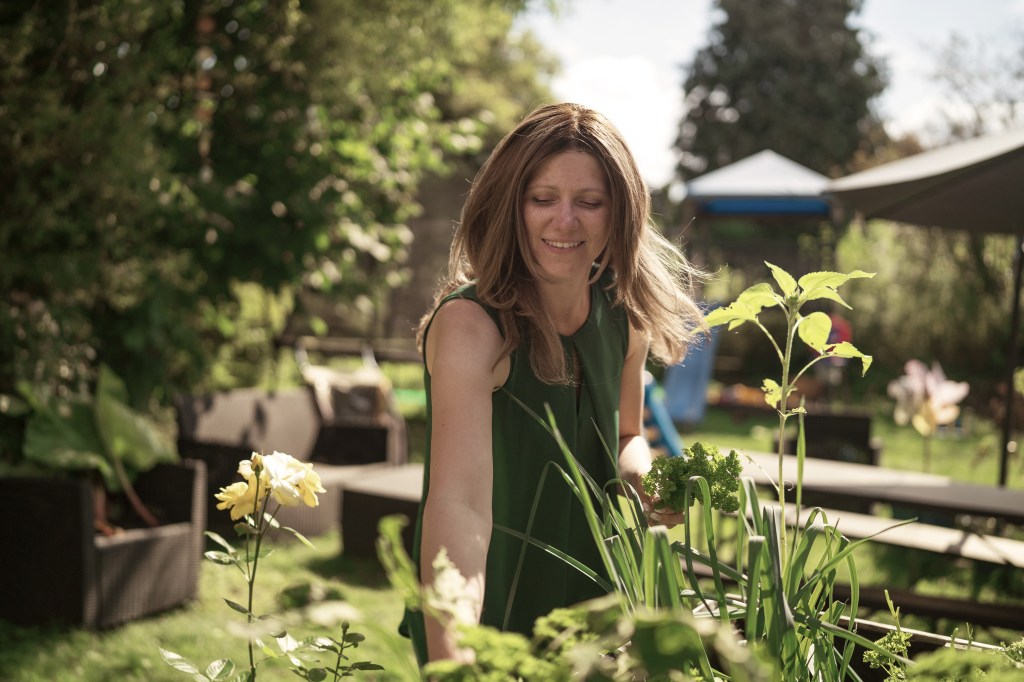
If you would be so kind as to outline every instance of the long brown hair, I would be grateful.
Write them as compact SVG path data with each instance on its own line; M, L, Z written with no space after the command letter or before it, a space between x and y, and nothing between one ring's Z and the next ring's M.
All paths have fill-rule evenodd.
M525 340L530 342L530 362L536 377L548 383L570 383L570 378L559 336L543 309L535 283L535 265L527 247L523 205L526 188L538 169L550 158L565 151L583 151L600 161L610 189L610 238L596 265L595 281L607 267L614 273L614 302L625 307L631 324L650 340L652 356L665 363L681 361L696 330L704 328L702 314L690 295L697 272L681 253L651 223L651 196L633 157L619 131L602 114L574 103L544 105L531 113L498 144L475 177L463 209L450 252L448 270L437 293L434 308L450 293L469 282L475 282L479 300L497 310L504 340L503 357ZM432 311L421 320L418 338L421 348Z

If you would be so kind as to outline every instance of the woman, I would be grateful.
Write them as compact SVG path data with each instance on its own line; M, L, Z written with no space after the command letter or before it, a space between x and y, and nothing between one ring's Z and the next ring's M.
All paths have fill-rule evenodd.
M523 542L503 529L526 532L533 511L532 535L601 571L601 564L580 504L550 463L566 466L555 440L520 403L543 417L549 407L572 453L599 484L619 476L644 496L638 479L650 468L651 453L642 431L643 375L649 348L662 362L678 362L702 318L687 289L694 273L683 257L650 224L650 194L620 133L601 114L572 103L537 108L500 142L474 179L454 238L447 277L420 329L428 397L428 448L414 556L425 584L433 582L432 562L442 547L470 584L480 623L529 634L536 616L601 594L597 585L567 564L530 544L520 567ZM463 657L441 623L411 612L405 620L421 661ZM679 517L649 513L654 523L676 523Z

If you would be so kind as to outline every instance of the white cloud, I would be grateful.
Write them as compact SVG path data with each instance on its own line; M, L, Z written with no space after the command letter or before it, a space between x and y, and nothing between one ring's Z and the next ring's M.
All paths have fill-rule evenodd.
M682 113L681 92L671 73L667 73L651 60L640 56L617 57L599 56L582 59L572 63L562 76L553 83L553 88L561 100L577 102L600 112L606 116L619 128L631 149L646 180L654 186L664 185L671 177L675 161L671 148L675 134L675 127Z

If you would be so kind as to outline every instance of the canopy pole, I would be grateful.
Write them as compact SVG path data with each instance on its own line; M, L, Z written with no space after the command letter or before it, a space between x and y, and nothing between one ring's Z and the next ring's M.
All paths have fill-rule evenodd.
M1014 284L1010 334L1007 355L1006 396L1004 417L1002 427L1002 447L1000 455L999 480L999 487L1006 487L1008 474L1009 445L1011 438L1014 400L1015 396L1014 377L1018 362L1018 331L1020 316L1020 307L1022 276L1024 268L1024 232L1018 236L1014 260Z

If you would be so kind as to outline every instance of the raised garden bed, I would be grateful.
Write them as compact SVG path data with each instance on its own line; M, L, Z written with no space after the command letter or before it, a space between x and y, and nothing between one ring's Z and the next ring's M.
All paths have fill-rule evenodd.
M130 528L120 535L106 536L96 534L92 489L88 481L68 478L0 477L0 514L6 521L0 525L0 545L5 548L4 566L0 574L0 617L22 626L56 625L103 629L173 608L196 598L206 519L206 468L202 462L186 461L179 465L162 464L138 477L135 488L163 525L152 528Z

